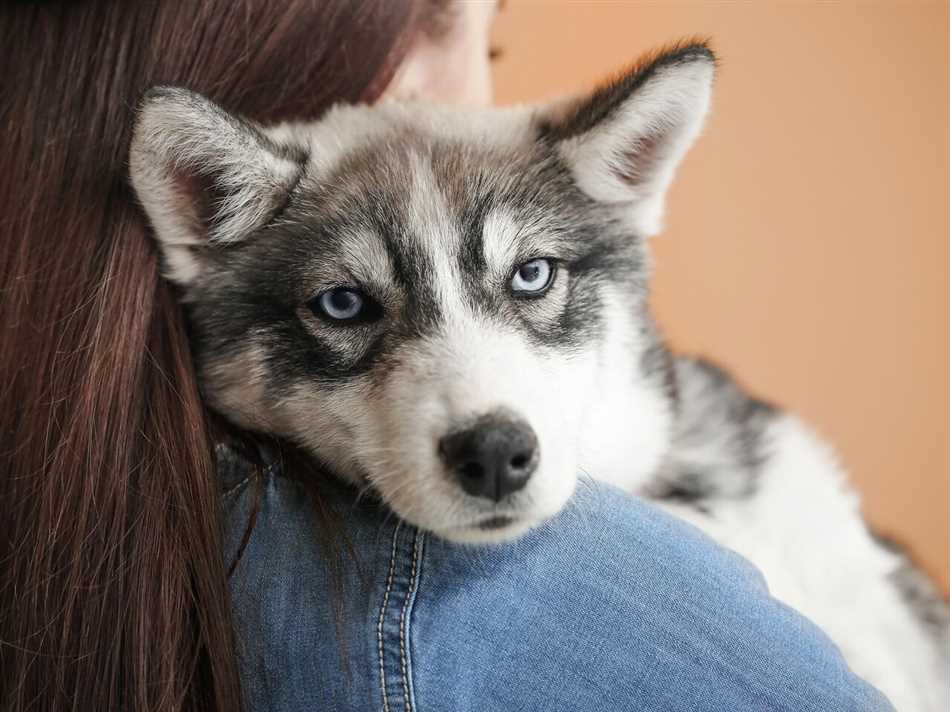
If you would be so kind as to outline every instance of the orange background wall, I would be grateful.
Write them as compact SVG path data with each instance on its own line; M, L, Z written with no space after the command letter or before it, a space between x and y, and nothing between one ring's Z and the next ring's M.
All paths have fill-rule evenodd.
M654 304L663 327L677 350L707 354L730 368L752 390L801 414L835 445L863 497L866 514L879 529L906 542L950 593L950 278L950 4L871 3L776 4L763 2L699 3L581 2L509 0L497 23L496 40L505 53L495 66L498 103L534 100L589 86L652 47L689 35L709 36L721 59L712 113L703 137L685 161L668 201L666 229L655 241Z

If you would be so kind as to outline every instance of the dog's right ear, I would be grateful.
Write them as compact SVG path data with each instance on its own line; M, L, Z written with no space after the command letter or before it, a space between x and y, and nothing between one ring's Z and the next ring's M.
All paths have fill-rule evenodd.
M286 203L303 170L304 150L291 146L278 144L254 124L231 115L203 96L182 88L158 87L147 92L141 103L134 128L129 158L131 182L155 232L165 261L167 277L180 285L189 285L201 274L204 251L240 241L265 224Z

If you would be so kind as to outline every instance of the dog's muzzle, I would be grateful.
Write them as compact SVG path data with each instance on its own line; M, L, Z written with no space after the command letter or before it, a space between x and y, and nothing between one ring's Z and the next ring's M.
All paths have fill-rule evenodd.
M465 492L473 496L490 499L498 503L512 493L524 487L537 467L539 456L538 440L533 430L529 425L506 414L496 413L481 417L471 426L444 436L439 443L439 454L448 471L456 478Z

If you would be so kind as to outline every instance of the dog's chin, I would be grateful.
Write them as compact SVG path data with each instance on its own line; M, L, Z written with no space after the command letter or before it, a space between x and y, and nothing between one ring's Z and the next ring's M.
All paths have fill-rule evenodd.
M447 541L463 544L498 544L514 540L522 536L531 529L540 525L558 514L566 504L571 492L567 492L563 500L551 500L522 508L501 507L496 511L489 509L477 514L473 513L461 520L450 522L443 518L429 519L424 512L401 513L393 507L394 511L409 523Z
M478 520L468 525L431 530L434 535L452 542L464 544L496 544L511 541L518 538L531 529L544 521L547 517L538 517L514 516L507 515L503 516L493 516Z
M498 504L464 494L459 486L441 472L409 482L415 486L407 487L403 478L392 476L369 478L376 495L394 514L409 524L447 541L466 544L495 544L513 540L558 514L567 504L573 493L577 480L568 466L560 470L538 473L525 489Z

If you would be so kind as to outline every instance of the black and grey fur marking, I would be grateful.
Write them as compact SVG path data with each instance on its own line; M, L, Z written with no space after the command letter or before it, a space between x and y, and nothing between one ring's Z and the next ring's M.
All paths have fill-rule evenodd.
M932 580L914 560L909 550L893 538L872 532L872 535L879 545L891 552L899 561L899 566L889 574L888 579L899 592L903 600L914 613L918 620L931 631L935 639L939 641L950 666L950 606L946 597L942 595Z
M705 500L727 497L748 497L754 494L760 469L769 457L768 445L764 441L767 427L777 415L777 409L766 402L750 397L720 368L705 360L693 358L677 358L673 364L671 382L675 384L676 413L670 450L657 475L648 487L650 495L660 499L671 499L701 507Z

